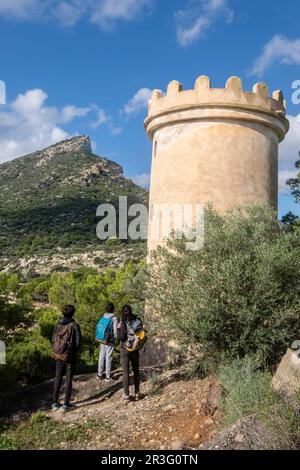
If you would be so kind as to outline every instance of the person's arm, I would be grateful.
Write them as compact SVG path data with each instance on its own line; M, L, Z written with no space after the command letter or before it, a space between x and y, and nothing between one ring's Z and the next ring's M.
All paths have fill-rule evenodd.
M74 326L75 330L75 341L76 349L77 351L80 347L82 338L80 327L76 322Z
M54 342L55 336L57 328L57 325L55 325L53 332L52 338L51 341L52 345Z
M114 341L118 341L118 321L116 317L114 317L113 320L113 333Z
M118 329L118 340L122 342L125 342L127 339L127 330L126 326L122 320L119 324Z

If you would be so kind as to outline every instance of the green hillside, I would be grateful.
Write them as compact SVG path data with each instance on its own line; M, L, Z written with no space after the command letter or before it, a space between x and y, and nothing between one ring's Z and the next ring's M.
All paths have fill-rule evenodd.
M47 255L66 250L82 252L87 249L99 249L101 242L96 236L95 229L99 220L96 216L96 209L100 203L110 202L116 205L120 195L128 195L128 202L146 202L148 198L147 191L135 185L132 181L125 178L121 167L115 163L92 153L89 136L81 136L64 141L45 149L0 165L0 191L1 195L0 206L0 263L2 268L12 260L32 255Z

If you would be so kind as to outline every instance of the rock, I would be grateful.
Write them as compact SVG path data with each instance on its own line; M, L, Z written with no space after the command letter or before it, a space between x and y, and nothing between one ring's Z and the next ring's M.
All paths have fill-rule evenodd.
M196 435L195 433L194 439L197 440L200 438L200 434L198 432Z
M204 422L206 425L210 425L214 423L213 419L212 418L207 418Z
M170 411L174 409L175 409L175 405L171 404L169 404L165 407L165 411Z
M236 442L240 443L244 441L245 439L244 435L240 433L236 435L234 439Z
M205 399L201 401L201 407L203 411L204 414L208 416L212 416L214 414L218 407L220 401L221 395L221 387L216 384L216 383L213 382L209 384L209 388Z
M211 450L215 449L226 450L260 450L269 448L269 443L272 442L272 438L267 429L265 429L254 414L246 417L241 418L233 424L223 429L212 437L209 441L205 442L201 450Z
M283 357L272 380L272 384L274 389L280 393L283 397L287 398L291 398L296 392L300 390L300 361L299 352L288 349L286 353Z
M174 450L183 450L184 448L184 443L182 441L178 440L175 440L171 442L171 449Z

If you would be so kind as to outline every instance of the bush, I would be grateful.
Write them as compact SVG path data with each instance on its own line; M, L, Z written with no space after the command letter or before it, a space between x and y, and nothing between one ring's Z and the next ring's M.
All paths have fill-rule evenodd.
M258 408L261 403L266 403L269 398L273 398L274 394L271 390L270 384L272 376L269 372L260 370L257 358L249 356L247 356L242 359L236 359L233 361L228 361L221 365L219 372L219 378L225 393L225 395L222 406L225 416L226 424L232 424L241 417L253 414Z
M7 363L16 373L19 379L37 383L47 378L52 374L53 362L50 357L51 355L51 345L49 341L35 332L33 333L29 333L24 336L23 341L15 344L7 351Z
M205 240L204 247L197 251L186 251L185 240L171 240L169 246L172 250L162 248L158 249L152 264L148 288L149 308L160 313L159 329L164 322L170 332L180 341L187 344L202 344L204 351L213 351L217 358L223 351L234 357L258 353L260 363L274 365L292 341L298 338L300 329L300 243L299 230L290 231L278 222L276 214L269 207L256 207L235 210L223 216L208 208L205 214Z
M255 414L257 418L263 426L264 433L261 437L261 445L266 449L299 449L300 443L300 417L299 412L294 409L291 404L283 401L274 391L271 384L272 375L269 371L264 371L258 368L258 362L256 357L247 356L242 359L236 359L232 361L227 361L219 368L219 378L224 390L223 404L224 421L227 425L233 423L238 419L244 416Z
M40 330L42 337L46 338L50 341L51 341L53 333L54 328L59 318L59 314L55 311L50 309L51 308L42 308L44 309L37 310L35 313L35 317L37 318Z

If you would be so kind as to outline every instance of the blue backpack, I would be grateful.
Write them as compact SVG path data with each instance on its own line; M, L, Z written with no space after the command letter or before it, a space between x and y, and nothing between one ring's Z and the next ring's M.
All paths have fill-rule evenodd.
M108 318L102 317L99 321L96 330L96 341L103 344L107 345L111 343L113 343L113 319L112 317Z

